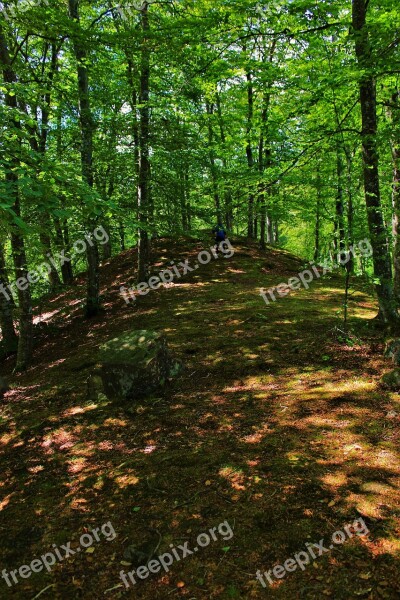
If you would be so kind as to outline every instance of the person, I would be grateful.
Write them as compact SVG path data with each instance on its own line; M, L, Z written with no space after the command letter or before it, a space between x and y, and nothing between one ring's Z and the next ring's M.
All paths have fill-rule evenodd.
M226 240L226 233L222 223L219 222L217 226L213 229L213 233L215 234L216 250L217 255L220 248L220 244L224 241Z

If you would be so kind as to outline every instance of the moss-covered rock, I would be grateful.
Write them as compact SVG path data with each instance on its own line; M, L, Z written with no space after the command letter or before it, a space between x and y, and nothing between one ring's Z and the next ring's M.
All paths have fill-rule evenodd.
M396 368L396 369L384 374L381 379L382 384L387 388L394 391L400 390L400 368Z
M98 368L89 380L89 399L95 399L101 394L112 400L124 401L148 396L161 389L169 379L178 375L182 369L182 364L170 355L165 337L161 334L153 331L140 330L127 333L109 341L100 348L97 358Z

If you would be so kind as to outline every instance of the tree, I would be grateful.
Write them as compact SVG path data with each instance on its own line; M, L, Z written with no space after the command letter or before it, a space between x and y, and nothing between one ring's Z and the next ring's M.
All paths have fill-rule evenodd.
M356 54L360 71L359 79L360 101L362 124L362 139L363 153L365 198L369 229L373 251L374 272L376 277L379 281L376 285L379 307L379 317L387 324L397 324L399 320L396 300L394 295L387 234L382 214L379 174L379 164L377 142L376 84L373 72L374 66L366 20L368 3L363 0L353 0L352 21L354 33Z
M75 24L71 34L77 65L79 107L81 130L81 157L82 175L90 191L92 190L94 181L93 176L93 136L94 124L90 104L88 68L88 55L84 43L83 33L79 26L79 0L69 0L69 9L71 18ZM88 318L97 315L100 307L99 288L99 256L97 243L93 236L92 232L95 225L95 219L89 214L88 222L87 251L88 274L87 283L86 314Z

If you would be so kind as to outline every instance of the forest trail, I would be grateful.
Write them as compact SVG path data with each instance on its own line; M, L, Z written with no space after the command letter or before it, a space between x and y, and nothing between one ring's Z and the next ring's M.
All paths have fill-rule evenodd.
M399 396L382 391L377 382L387 365L372 333L360 325L377 314L374 300L361 290L353 295L350 308L351 320L362 340L353 345L338 342L334 330L342 320L343 280L335 274L313 282L309 290L301 290L266 306L258 291L288 280L304 269L300 260L282 251L270 249L262 256L255 245L233 240L235 256L216 260L128 306L119 295L120 286L129 284L134 249L110 260L102 269L103 314L91 321L83 321L84 280L41 307L48 324L28 372L11 380L13 387L1 406L1 442L2 518L2 565L11 571L69 540L73 549L83 531L110 521L117 534L116 540L94 544L94 552L69 557L48 573L37 573L10 588L1 580L1 598L31 598L53 583L40 598L138 598L147 600L173 598L254 598L301 599L398 598L400 592L399 537L394 518L399 516L399 417L387 417L391 410L400 413ZM103 341L131 328L164 330L171 348L185 364L185 372L161 395L138 403L136 413L87 402L85 382L90 370L82 368ZM139 545L160 532L158 555L188 540L190 548L198 535L226 520L235 531L232 539L212 541L209 546L171 566L169 573L151 575L126 591L118 574L131 569L122 556L128 545ZM267 571L305 549L306 544L326 540L362 515L371 533L352 537L306 566L263 588L255 576L256 570ZM156 274L172 260L194 262L203 242L156 240L153 269ZM10 359L3 370L12 369Z

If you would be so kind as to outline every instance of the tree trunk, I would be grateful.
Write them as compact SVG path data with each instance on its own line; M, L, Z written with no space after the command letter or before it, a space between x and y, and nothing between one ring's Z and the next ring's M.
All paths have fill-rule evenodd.
M140 121L139 140L140 156L138 190L138 215L140 224L138 233L139 237L138 242L138 281L143 282L148 278L149 274L150 248L150 243L148 231L149 223L150 197L150 171L149 148L150 118L149 100L150 86L150 62L149 29L148 2L144 1L141 10L141 27L143 37L141 47L140 99Z
M343 252L345 249L345 237L344 214L344 197L343 182L344 170L343 157L342 157L340 145L338 143L337 148L336 164L337 166L337 193L335 206L336 218L336 235L335 244L337 252Z
M27 282L17 288L20 315L19 320L19 337L16 367L17 372L26 370L31 360L33 344L33 326L30 284L27 278L28 271L24 239L18 226L13 222L11 230L11 243L16 279L23 278ZM14 200L13 211L20 220L21 214L17 172L19 165L18 153L14 153L6 172L6 181ZM0 23L0 65L2 66L4 82L8 85L16 84L17 78L12 68L7 43ZM7 91L5 95L5 105L15 112L17 108L17 97ZM12 125L16 130L20 128L20 122L14 119Z
M354 217L353 196L352 165L352 157L351 152L348 147L346 151L347 175L347 191L348 203L347 210L348 240L348 247L352 247L354 243L354 233L353 229ZM352 275L354 271L354 267L355 259L352 253L350 253L350 259L347 265L348 271Z
M126 250L125 241L125 232L124 225L122 220L120 220L118 225L120 241L120 247L121 251L125 251Z
M220 131L220 136L223 149L223 156L222 160L224 172L223 183L227 179L228 173L228 165L226 157L227 148L226 145L226 138L224 125L223 121L221 104L220 97L219 93L217 91L216 98L217 112L218 116ZM224 184L224 207L226 228L231 231L233 223L232 198L232 194L230 189Z
M274 224L274 245L278 245L279 243L279 224L278 219L275 219Z
M69 8L70 16L76 26L76 31L73 35L73 43L74 51L77 62L79 107L81 131L81 155L82 175L89 188L93 188L93 133L94 125L90 105L88 72L87 68L88 55L81 37L82 32L79 27L79 0L69 0ZM86 316L91 317L97 315L100 308L99 285L99 258L98 245L92 234L95 224L95 219L88 218L89 236L87 247L87 261L88 265L86 311Z
M247 117L247 129L246 133L247 137L246 144L246 154L248 167L251 173L252 173L254 165L254 160L251 139L251 134L253 126L253 115L254 111L253 107L254 103L254 98L252 80L252 74L248 71L246 72L247 86L248 114ZM250 190L248 201L248 216L247 235L250 239L254 237L254 193ZM250 184L252 187L252 182Z
M69 237L68 222L66 218L64 218L62 224L58 216L54 215L53 217L55 228L55 242L57 247L60 252L64 250L66 261L61 261L61 272L62 280L65 285L71 285L74 277L73 274L72 264L70 260L70 242ZM61 104L57 112L56 146L56 151L58 160L62 161L62 108ZM60 203L63 209L65 205L65 201L63 196L61 196Z
M314 246L314 252L313 257L314 263L318 261L320 257L320 238L321 216L321 203L322 197L321 190L321 186L320 165L317 165L316 191L317 196L316 201L316 218L315 223Z
M179 174L179 189L180 203L181 221L182 229L185 233L188 229L187 211L186 200L185 177L183 170L184 169L180 169Z
M13 310L15 306L11 292L6 289L9 282L7 275L4 252L1 243L0 246L0 324L2 335L2 354L8 355L8 354L16 351L18 346L18 338L15 331L13 319Z
M392 202L393 212L392 222L393 242L394 289L397 301L400 301L400 139L399 135L400 121L400 91L398 89L392 96L391 101L396 109L388 111L392 124L392 130L394 133L391 140L391 147L393 163Z
M208 117L208 135L209 151L210 169L213 188L213 192L216 214L218 223L222 223L222 215L220 203L220 198L218 188L218 180L215 159L215 154L213 145L214 143L214 134L212 120L212 116L214 113L214 105L207 102L206 105L206 110Z
M186 206L186 213L187 217L188 229L191 230L191 212L190 197L189 176L189 168L187 164L185 164L184 179L185 188Z
M379 304L379 318L388 324L398 325L400 319L397 310L397 305L393 288L391 263L388 248L387 233L384 226L380 196L379 173L379 163L377 147L376 83L372 74L374 63L372 56L366 20L367 3L363 0L352 0L352 21L354 30L356 55L360 71L359 78L360 101L362 120L362 137L364 172L364 185L369 229L373 254L374 273L379 282L376 286L376 290Z
M43 162L46 153L50 111L51 105L51 89L55 73L57 72L58 58L58 51L54 42L51 48L51 64L48 79L47 89L44 94L41 115L40 132L38 150ZM44 212L41 217L41 224L40 241L42 245L44 260L50 264L50 271L48 275L50 286L50 290L53 292L62 284L57 270L54 266L52 262L47 259L54 258L52 253L50 232L51 230L51 220Z
M64 233L63 231L60 220L57 216L53 217L55 229L55 242L58 249L61 253L64 249L64 255L66 259L70 259L69 251L69 243L68 227L65 221ZM70 260L62 261L60 267L63 284L68 285L72 284L73 280L73 276L72 265Z

